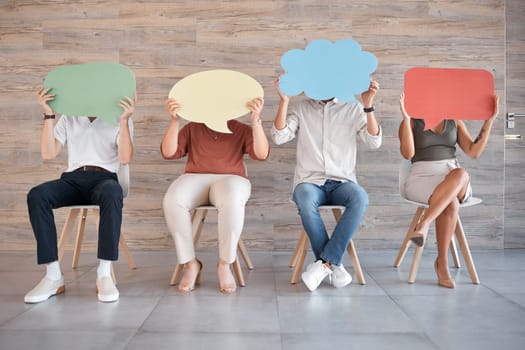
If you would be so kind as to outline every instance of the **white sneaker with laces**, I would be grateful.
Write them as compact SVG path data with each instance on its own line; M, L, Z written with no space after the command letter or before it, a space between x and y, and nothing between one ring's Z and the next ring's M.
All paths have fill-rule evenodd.
M65 286L63 276L61 276L59 280L53 280L47 277L42 278L42 280L30 291L25 295L24 300L25 303L38 303L46 300L55 295L61 294L65 292Z
M304 283L310 291L316 290L324 279L332 274L332 271L328 267L323 264L322 260L319 260L307 266L306 271L302 273L302 279Z
M98 300L102 302L116 302L119 298L119 292L114 283L112 278L109 276L102 276L104 277L97 278L96 285Z
M343 265L342 264L338 266L332 265L332 270L333 274L332 279L333 286L336 288L341 288L346 286L351 283L352 279L351 275L347 272Z

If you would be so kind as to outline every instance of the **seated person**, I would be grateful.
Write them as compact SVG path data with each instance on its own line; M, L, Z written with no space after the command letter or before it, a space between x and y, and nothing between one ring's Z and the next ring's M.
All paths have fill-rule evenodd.
M55 115L48 104L56 96L49 93L50 88L39 90L38 97L39 103L45 113L41 138L41 153L44 160L54 159L60 152L63 146L67 144L68 158L68 167L59 179L43 183L31 189L27 197L29 216L37 243L37 256L38 264L46 264L46 275L34 289L27 293L24 299L26 303L36 303L44 301L50 297L64 292L65 286L58 260L57 235L52 209L74 205L98 205L100 209L100 219L97 256L100 260L96 283L98 299L103 302L112 302L118 300L119 293L111 276L111 261L117 261L122 217L123 194L117 178L117 172L121 164L129 164L133 154L132 138L133 128L131 116L134 111L136 101L128 97L118 102L124 111L120 117L118 125L114 126L96 117L62 116L54 126Z
M244 225L245 205L251 193L251 184L247 177L242 155L248 153L252 159L265 160L269 154L269 145L260 118L264 102L262 98L257 98L246 104L250 111L251 126L232 119L227 124L232 133L221 133L208 128L204 123L190 122L179 130L179 119L177 112L181 107L174 99L166 100L166 108L170 115L170 123L161 144L161 154L166 159L177 159L188 156L184 174L178 177L170 186L163 200L164 213L168 228L174 239L179 263L186 267L178 289L182 292L191 292L199 281L202 264L196 257L192 234L191 212L197 207L203 205L214 205L218 211L218 231L219 261L217 268L220 290L224 293L233 293L237 288L229 265L235 261L238 242Z
M473 140L462 120L443 120L435 127L425 131L425 120L412 118L405 110L404 93L400 97L400 107L403 119L399 128L400 149L403 157L412 161L412 165L405 183L405 191L407 199L430 205L410 236L411 240L418 246L423 246L431 223L435 221L438 256L434 264L440 287L454 288L455 284L448 271L448 248L455 230L460 203L468 200L472 194L468 172L460 167L456 157L456 143L469 157L476 158L481 155L487 143L493 122L498 113L498 96L494 97L494 112L491 118L484 122L477 138Z

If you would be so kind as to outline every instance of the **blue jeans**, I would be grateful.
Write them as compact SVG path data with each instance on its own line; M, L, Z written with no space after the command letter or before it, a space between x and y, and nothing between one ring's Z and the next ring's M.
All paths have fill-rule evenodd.
M300 217L304 228L309 238L316 260L321 259L337 266L341 264L345 252L353 236L357 230L368 206L368 196L365 190L360 186L353 182L344 182L328 180L321 186L311 183L302 183L296 186L293 193L293 199L297 206ZM343 214L330 237L328 235L320 214L319 209L320 205L342 205L346 208Z
M37 264L44 264L58 260L57 241L57 234L54 220L53 209L73 205L88 205L95 204L100 206L100 217L98 247L97 258L107 260L117 260L122 217L123 195L116 173L87 171L63 172L60 179L43 183L31 189L28 194L27 201L30 220L37 243Z

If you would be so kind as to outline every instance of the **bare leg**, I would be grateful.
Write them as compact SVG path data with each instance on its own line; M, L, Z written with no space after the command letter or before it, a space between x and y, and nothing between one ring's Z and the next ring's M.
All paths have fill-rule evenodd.
M429 200L429 207L420 221L416 226L414 234L411 238L417 245L421 246L423 245L431 223L454 201L461 199L465 196L469 181L469 177L467 172L459 167L451 171L440 184L436 187Z
M455 230L459 209L459 202L455 200L435 219L436 231L436 235L438 255L437 259L436 268L439 281L447 280L451 279L448 267L448 251L451 240Z

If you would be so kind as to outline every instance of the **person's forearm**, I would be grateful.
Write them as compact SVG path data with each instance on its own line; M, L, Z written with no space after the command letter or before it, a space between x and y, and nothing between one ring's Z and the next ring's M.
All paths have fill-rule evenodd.
M288 110L288 106L289 102L290 101L281 99L279 105L277 115L274 122L274 125L277 130L281 130L285 128L286 126L286 118Z
M367 129L369 134L372 135L376 136L379 135L379 126L375 117L374 112L368 112L367 115Z
M120 163L124 165L128 164L131 162L133 155L133 147L128 123L128 119L126 119L121 121L119 135L118 154Z
M269 152L269 143L263 128L261 120L252 125L253 142L254 152L258 159L267 159Z
M43 128L41 134L41 153L42 159L46 160L50 160L55 158L57 154L56 143L53 130L54 124L52 119L45 119Z
M400 147L400 151L402 155L405 159L410 159L414 156L415 152L415 148L414 144L413 135L410 119L408 118L404 118L400 125L399 130Z
M171 118L168 127L161 144L161 150L163 158L168 158L174 155L178 148L178 141L179 123L178 119Z
M483 152L488 142L488 141L492 126L494 120L490 119L485 121L478 135L471 145L469 155L474 158L478 158Z

